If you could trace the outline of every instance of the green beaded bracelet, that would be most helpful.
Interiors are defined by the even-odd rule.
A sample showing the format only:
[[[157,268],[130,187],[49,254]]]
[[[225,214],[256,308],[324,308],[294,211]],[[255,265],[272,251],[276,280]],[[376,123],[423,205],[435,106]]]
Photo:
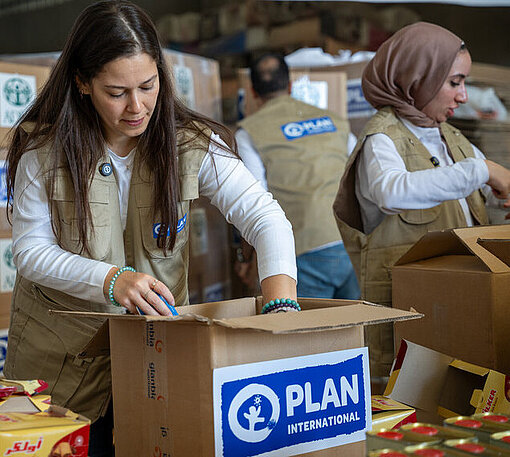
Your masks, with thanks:
[[[115,283],[118,278],[123,272],[128,271],[137,272],[134,268],[129,266],[125,266],[125,267],[120,268],[113,276],[110,282],[108,292],[109,299],[112,304],[116,306],[121,307],[122,305],[115,300],[113,292],[114,287]]]
[[[294,300],[287,298],[280,298],[282,299],[278,299],[272,300],[264,305],[261,311],[262,315],[268,313],[273,309],[282,305],[285,307],[288,307],[293,308],[298,311],[301,311],[301,308],[298,302]]]

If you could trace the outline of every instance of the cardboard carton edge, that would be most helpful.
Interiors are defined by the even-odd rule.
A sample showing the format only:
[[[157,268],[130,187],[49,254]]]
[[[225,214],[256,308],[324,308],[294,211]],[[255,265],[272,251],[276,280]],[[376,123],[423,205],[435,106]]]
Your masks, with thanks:
[[[482,246],[478,241],[482,237],[488,239],[510,239],[510,227],[505,224],[501,225],[489,226],[480,226],[457,229],[449,229],[429,232],[425,235],[417,242],[401,257],[396,261],[395,266],[404,265],[413,262],[448,254],[470,254],[476,256],[492,273],[501,273],[510,271],[510,267],[496,256]]]

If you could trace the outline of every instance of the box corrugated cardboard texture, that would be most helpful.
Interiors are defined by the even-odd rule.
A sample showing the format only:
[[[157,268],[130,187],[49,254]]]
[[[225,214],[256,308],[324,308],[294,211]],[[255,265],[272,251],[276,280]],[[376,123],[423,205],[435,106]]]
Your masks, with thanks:
[[[8,132],[35,98],[36,94],[41,88],[49,76],[50,68],[45,66],[39,66],[16,63],[4,62],[0,62],[0,147],[5,147]]]
[[[295,20],[290,23],[279,26],[273,27],[270,29],[268,41],[273,48],[282,47],[289,45],[296,47],[296,45],[302,46],[313,45],[317,45],[323,38],[321,32],[321,25],[319,17],[313,17],[299,20]]]
[[[81,355],[85,357],[108,352],[108,331],[112,365],[116,452],[124,457],[159,454],[175,457],[282,455],[297,455],[362,457],[365,453],[363,426],[370,427],[370,390],[367,350],[363,347],[363,326],[388,321],[419,318],[419,314],[354,301],[301,299],[302,312],[260,315],[261,299],[246,298],[223,302],[202,304],[179,308],[180,315],[175,318],[140,316],[109,316],[109,325],[105,324]],[[342,442],[357,441],[338,447],[338,439]],[[362,370],[353,374],[352,367]],[[329,370],[336,370],[334,377]]]
[[[347,77],[347,81],[346,85],[347,89],[347,115],[351,128],[352,133],[358,136],[367,122],[376,111],[366,100],[362,91],[361,80],[363,71],[369,61],[365,61],[348,63],[341,65],[335,65],[320,67],[320,71],[336,73],[340,72],[345,73]],[[296,68],[296,70],[307,71],[307,68]]]
[[[230,251],[228,233],[228,226],[222,214],[206,199],[202,197],[193,202],[191,210],[190,241],[190,256],[189,279],[190,303],[194,304],[199,303],[224,300],[231,297],[230,292],[231,279],[230,274]]]
[[[396,357],[384,395],[390,398],[416,408],[417,417],[420,422],[442,423],[442,419],[437,412],[442,390],[445,382],[447,367],[454,358],[407,340],[402,340],[399,350]]]
[[[395,324],[395,337],[397,342],[404,338],[468,362],[510,374],[510,359],[507,354],[510,343],[510,320],[508,316],[508,302],[510,295],[510,225],[498,225],[430,232],[417,242],[396,264],[392,271],[393,297],[393,307],[401,309],[415,309],[426,316],[418,322]]]
[[[218,121],[222,121],[221,92],[221,88],[219,68],[219,63],[212,59],[200,56],[164,49],[164,55],[167,63],[174,77],[174,82],[178,97],[183,101],[186,106],[191,109]]]
[[[293,96],[308,103],[333,112],[343,119],[347,119],[347,106],[346,75],[342,72],[334,72],[326,71],[321,68],[314,68],[301,70],[290,69],[290,78],[293,85]],[[249,69],[243,68],[238,71],[239,88],[244,91],[243,111],[243,115],[247,116],[254,113],[257,109],[257,105],[252,93]]]

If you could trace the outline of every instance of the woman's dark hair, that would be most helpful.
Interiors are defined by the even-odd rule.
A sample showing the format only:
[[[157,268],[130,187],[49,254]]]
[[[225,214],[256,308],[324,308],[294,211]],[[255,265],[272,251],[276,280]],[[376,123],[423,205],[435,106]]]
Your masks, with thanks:
[[[148,15],[139,7],[127,1],[101,1],[87,7],[76,20],[62,52],[45,85],[32,106],[22,117],[14,129],[8,153],[7,191],[8,195],[8,217],[12,211],[12,203],[16,172],[21,157],[27,150],[50,146],[52,153],[53,163],[48,185],[49,199],[53,197],[57,169],[63,166],[69,174],[74,190],[74,199],[82,252],[90,253],[87,237],[88,227],[92,219],[88,200],[90,183],[98,163],[104,153],[106,145],[99,117],[88,96],[81,97],[76,84],[76,76],[83,83],[90,83],[106,64],[121,57],[130,57],[140,53],[145,53],[152,57],[157,65],[160,87],[156,105],[146,131],[138,138],[137,151],[141,161],[153,174],[153,200],[154,216],[162,223],[157,246],[171,250],[175,244],[176,230],[171,230],[167,240],[167,228],[177,227],[177,205],[180,196],[177,162],[178,149],[177,130],[184,129],[192,133],[190,142],[202,137],[208,145],[207,128],[216,131],[231,148],[236,148],[232,133],[226,127],[187,108],[176,98],[155,27]],[[53,230],[60,243],[60,222],[52,217]],[[31,123],[30,128],[22,128],[27,122]]]
[[[250,76],[253,89],[257,95],[264,99],[267,98],[273,94],[282,91],[287,90],[289,86],[289,70],[283,56],[275,53],[265,53],[255,60],[250,67]],[[274,60],[275,64],[262,69],[261,66],[267,60]]]

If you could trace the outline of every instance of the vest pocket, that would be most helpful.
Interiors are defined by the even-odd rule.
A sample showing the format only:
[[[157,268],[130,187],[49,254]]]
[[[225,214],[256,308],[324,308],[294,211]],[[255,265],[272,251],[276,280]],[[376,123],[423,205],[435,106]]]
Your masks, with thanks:
[[[89,227],[87,236],[87,240],[91,253],[89,257],[98,260],[105,259],[110,252],[111,246],[111,234],[110,221],[111,217],[108,198],[109,194],[108,186],[104,185],[100,189],[96,189],[90,194],[89,202],[92,218],[93,228]],[[53,197],[54,211],[54,217],[58,217],[61,228],[60,240],[61,244],[64,249],[76,254],[85,255],[82,251],[79,240],[78,221],[76,217],[75,204],[71,197],[60,188],[60,191],[56,191]]]
[[[57,404],[63,404],[74,395],[89,364],[85,362],[80,365],[72,364],[72,370],[64,370],[65,366],[74,361],[75,357],[67,352],[62,336],[47,323],[43,322],[37,318],[18,310],[13,317],[13,323],[16,328],[12,340],[10,334],[9,349],[10,355],[9,375],[21,379],[42,379],[49,384],[49,392]]]
[[[441,212],[441,205],[438,205],[432,208],[413,210],[408,210],[398,214],[399,217],[405,222],[409,224],[417,225],[428,224],[436,220]]]
[[[181,202],[178,211],[178,221],[175,245],[171,251],[167,251],[167,255],[164,255],[164,250],[156,245],[161,223],[157,222],[153,222],[152,207],[139,207],[139,213],[142,240],[144,248],[150,258],[162,258],[171,257],[179,253],[187,243],[189,234],[190,215],[189,208],[189,202]],[[152,221],[152,223],[149,225],[148,221]],[[169,229],[168,234],[171,234]]]

